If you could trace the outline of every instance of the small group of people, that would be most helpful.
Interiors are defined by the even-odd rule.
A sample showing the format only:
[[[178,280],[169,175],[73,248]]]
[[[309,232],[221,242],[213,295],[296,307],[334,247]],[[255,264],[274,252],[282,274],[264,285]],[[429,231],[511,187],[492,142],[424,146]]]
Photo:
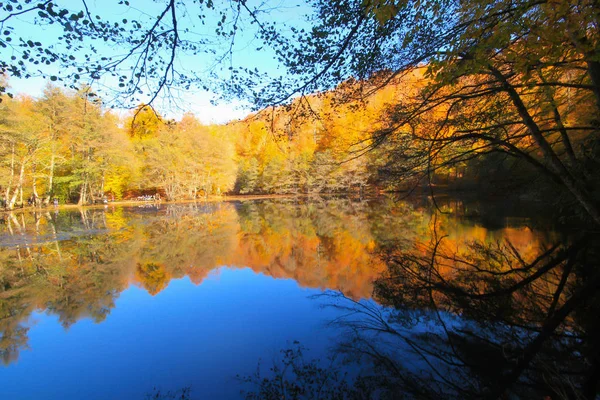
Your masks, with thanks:
[[[138,196],[137,199],[139,201],[160,201],[160,194],[156,193],[158,194],[152,195],[146,195]]]
[[[40,206],[44,205],[45,206],[51,203],[49,199],[42,199],[33,195],[29,197],[27,202],[29,206]],[[57,197],[53,197],[51,202],[54,206],[58,206],[59,202],[59,200]]]
[[[43,203],[43,199],[40,199],[40,198],[33,195],[32,195],[28,198],[28,202],[27,200],[29,206],[37,206],[42,204]]]

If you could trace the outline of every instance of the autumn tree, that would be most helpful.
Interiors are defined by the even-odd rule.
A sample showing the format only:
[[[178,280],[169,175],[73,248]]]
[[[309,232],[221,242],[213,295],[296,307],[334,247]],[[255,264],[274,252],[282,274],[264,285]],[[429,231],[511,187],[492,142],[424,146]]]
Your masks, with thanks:
[[[3,174],[3,195],[6,207],[11,208],[28,200],[33,206],[48,204],[51,198],[58,196],[66,200],[73,199],[82,204],[101,196],[106,190],[117,191],[123,177],[131,175],[132,146],[119,126],[118,119],[104,110],[99,99],[86,87],[77,92],[64,92],[49,85],[41,99],[37,100],[26,97],[9,98],[5,96],[2,103],[3,120],[0,124]]]
[[[8,101],[3,105],[5,116],[4,124],[2,126],[2,140],[5,153],[4,159],[7,170],[4,192],[5,206],[11,210],[18,203],[24,205],[24,187],[28,178],[35,197],[39,198],[36,183],[39,178],[37,174],[42,155],[48,143],[47,138],[37,134],[41,129],[40,116],[34,109],[33,99],[24,98],[16,101]]]
[[[45,89],[43,96],[37,103],[45,125],[43,133],[49,140],[50,156],[46,167],[47,173],[47,185],[45,202],[48,204],[55,191],[55,173],[57,166],[65,161],[64,156],[68,138],[70,137],[69,130],[74,118],[74,114],[71,107],[72,103],[66,94],[57,87],[48,85]]]
[[[407,178],[403,171],[420,174],[425,182],[438,170],[490,153],[498,153],[527,163],[564,189],[595,223],[600,223],[600,216],[593,188],[596,179],[590,168],[597,160],[593,144],[597,138],[596,115],[598,111],[598,20],[597,5],[591,1],[496,1],[480,0],[466,3],[449,0],[404,3],[387,0],[334,2],[315,0],[314,29],[296,31],[287,51],[281,49],[280,60],[292,72],[288,81],[275,80],[270,87],[255,93],[264,105],[283,102],[297,94],[302,95],[336,85],[340,80],[352,77],[362,82],[377,77],[379,85],[348,91],[346,100],[363,97],[393,82],[406,82],[416,69],[424,68],[423,78],[413,95],[399,98],[398,104],[390,107],[384,125],[373,131],[373,142],[376,147],[388,142],[403,144],[402,136],[420,145],[412,152],[389,150],[395,154],[384,168],[398,180]],[[275,29],[265,29],[264,36],[276,46],[281,37]]]
[[[234,139],[228,130],[217,126],[204,126],[191,114],[187,114],[177,123],[175,134],[180,136],[182,141],[182,155],[186,160],[184,169],[186,174],[186,179],[190,197],[194,198],[201,192],[205,195],[219,194],[231,191],[235,177],[236,171],[234,156]]]
[[[141,140],[155,137],[161,127],[166,121],[163,121],[162,117],[157,113],[153,107],[145,104],[141,104],[136,107],[132,116],[127,119],[125,123],[129,136],[133,139]]]

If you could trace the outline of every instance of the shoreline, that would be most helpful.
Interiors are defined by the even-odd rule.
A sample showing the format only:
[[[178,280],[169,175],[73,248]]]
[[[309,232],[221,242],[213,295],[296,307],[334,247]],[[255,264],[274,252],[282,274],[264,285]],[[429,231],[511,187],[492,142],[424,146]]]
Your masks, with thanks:
[[[0,209],[0,214],[20,212],[47,212],[63,210],[82,209],[99,209],[111,206],[128,206],[151,205],[179,204],[200,203],[208,203],[238,201],[246,201],[266,199],[291,198],[300,198],[319,197],[340,196],[347,197],[353,195],[350,193],[321,193],[319,194],[275,194],[253,195],[235,195],[213,196],[193,200],[157,201],[122,200],[109,202],[105,204],[91,204],[87,205],[67,204],[51,205],[44,207],[37,207],[29,206],[10,209]],[[368,198],[373,196],[364,196]]]

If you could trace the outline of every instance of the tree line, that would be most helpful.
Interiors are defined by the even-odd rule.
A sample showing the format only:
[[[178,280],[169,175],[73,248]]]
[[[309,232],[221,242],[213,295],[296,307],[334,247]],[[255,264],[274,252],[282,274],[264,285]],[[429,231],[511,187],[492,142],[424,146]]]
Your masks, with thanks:
[[[271,4],[235,0],[227,4],[195,3],[198,18],[184,19],[188,5],[182,0],[158,2],[158,17],[115,19],[100,9],[90,9],[86,3],[63,9],[60,2],[15,1],[1,5],[5,27],[0,45],[7,53],[0,72],[15,77],[29,77],[42,66],[56,64],[64,68],[64,74],[55,75],[39,70],[52,80],[75,84],[86,77],[92,82],[105,74],[114,76],[123,97],[139,102],[139,93],[150,91],[150,104],[161,90],[198,87],[209,90],[210,83],[195,71],[182,70],[174,61],[178,55],[198,56],[207,52],[216,55],[215,65],[227,64],[228,79],[218,86],[224,96],[247,98],[257,109],[267,107],[258,119],[268,126],[272,136],[283,137],[279,155],[248,154],[243,163],[236,159],[236,167],[243,171],[230,190],[247,193],[334,190],[335,186],[360,188],[375,177],[384,177],[393,185],[404,185],[407,179],[417,179],[424,183],[435,183],[436,175],[464,175],[465,164],[492,157],[499,166],[486,168],[492,172],[501,168],[509,181],[525,169],[545,179],[545,185],[556,185],[558,195],[597,223],[600,219],[597,202],[597,113],[600,102],[600,65],[598,59],[598,5],[593,1],[528,0],[510,1],[479,0],[467,3],[451,0],[434,0],[405,3],[385,0],[332,2],[319,0],[308,1],[312,15],[308,26],[292,26],[273,18]],[[371,136],[360,136],[357,143],[374,145],[373,168],[351,167],[353,156],[338,157],[337,148],[309,148],[310,133],[294,138],[298,107],[323,121],[324,114],[314,104],[314,93],[337,87],[348,81],[368,82],[366,90],[361,84],[351,87],[339,98],[343,108],[353,106],[359,97],[373,97],[390,85],[403,84],[414,73],[426,76],[425,84],[407,86],[379,123],[368,124]],[[232,54],[241,26],[262,45],[255,50],[267,49],[287,72],[271,78],[249,65],[238,66],[232,64]],[[217,42],[231,44],[222,52],[210,47],[211,42],[195,39],[188,34],[211,20],[216,21]],[[20,18],[40,27],[52,25],[64,48],[55,48],[17,23]],[[163,176],[173,195],[191,191],[171,182],[181,177]],[[72,190],[84,188],[84,201],[90,194],[89,176],[78,176],[82,183]],[[276,123],[277,106],[286,105],[283,114],[293,121]],[[125,50],[114,53],[93,44],[104,42]],[[305,144],[308,151],[285,148],[294,140]],[[118,2],[124,12],[134,10],[133,2]],[[313,144],[319,145],[317,129],[313,129]],[[6,82],[0,82],[0,92],[7,90]],[[157,80],[142,85],[143,77]],[[21,57],[7,55],[17,49]],[[276,135],[276,127],[286,128]],[[269,148],[257,150],[269,154]]]
[[[119,118],[104,106],[101,98],[87,86],[75,91],[67,91],[48,84],[39,100],[23,95],[12,98],[4,96],[0,105],[0,183],[2,205],[9,209],[25,205],[42,206],[57,201],[84,205],[100,201],[136,197],[142,195],[156,195],[170,201],[230,193],[239,194],[350,192],[363,192],[377,182],[377,152],[363,153],[370,143],[369,130],[380,122],[380,118],[400,88],[393,85],[370,100],[341,106],[336,101],[337,91],[300,98],[289,106],[263,110],[244,119],[220,125],[204,125],[190,112],[177,121],[164,118],[150,105],[140,105],[125,118]]]

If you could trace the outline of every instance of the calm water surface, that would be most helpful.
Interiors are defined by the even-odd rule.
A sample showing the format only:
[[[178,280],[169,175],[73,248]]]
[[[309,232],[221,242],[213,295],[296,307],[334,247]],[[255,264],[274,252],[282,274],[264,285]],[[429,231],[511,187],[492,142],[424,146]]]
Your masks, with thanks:
[[[512,215],[496,215],[491,219],[482,218],[482,211],[454,201],[441,206],[447,213],[433,217],[425,202],[409,204],[386,201],[353,201],[345,199],[307,200],[286,199],[204,204],[182,204],[151,206],[4,214],[0,218],[0,386],[1,399],[142,399],[158,390],[171,391],[190,386],[192,398],[239,398],[243,386],[237,377],[253,374],[259,364],[266,369],[280,358],[280,350],[299,340],[312,357],[325,358],[341,333],[326,325],[342,311],[325,306],[331,299],[317,295],[328,289],[340,291],[354,300],[370,299],[373,282],[386,267],[378,252],[389,241],[405,243],[407,247],[430,239],[433,229],[447,235],[447,241],[458,248],[474,240],[486,242],[508,240],[524,255],[536,253],[552,239],[548,229],[534,228],[528,219]]]

